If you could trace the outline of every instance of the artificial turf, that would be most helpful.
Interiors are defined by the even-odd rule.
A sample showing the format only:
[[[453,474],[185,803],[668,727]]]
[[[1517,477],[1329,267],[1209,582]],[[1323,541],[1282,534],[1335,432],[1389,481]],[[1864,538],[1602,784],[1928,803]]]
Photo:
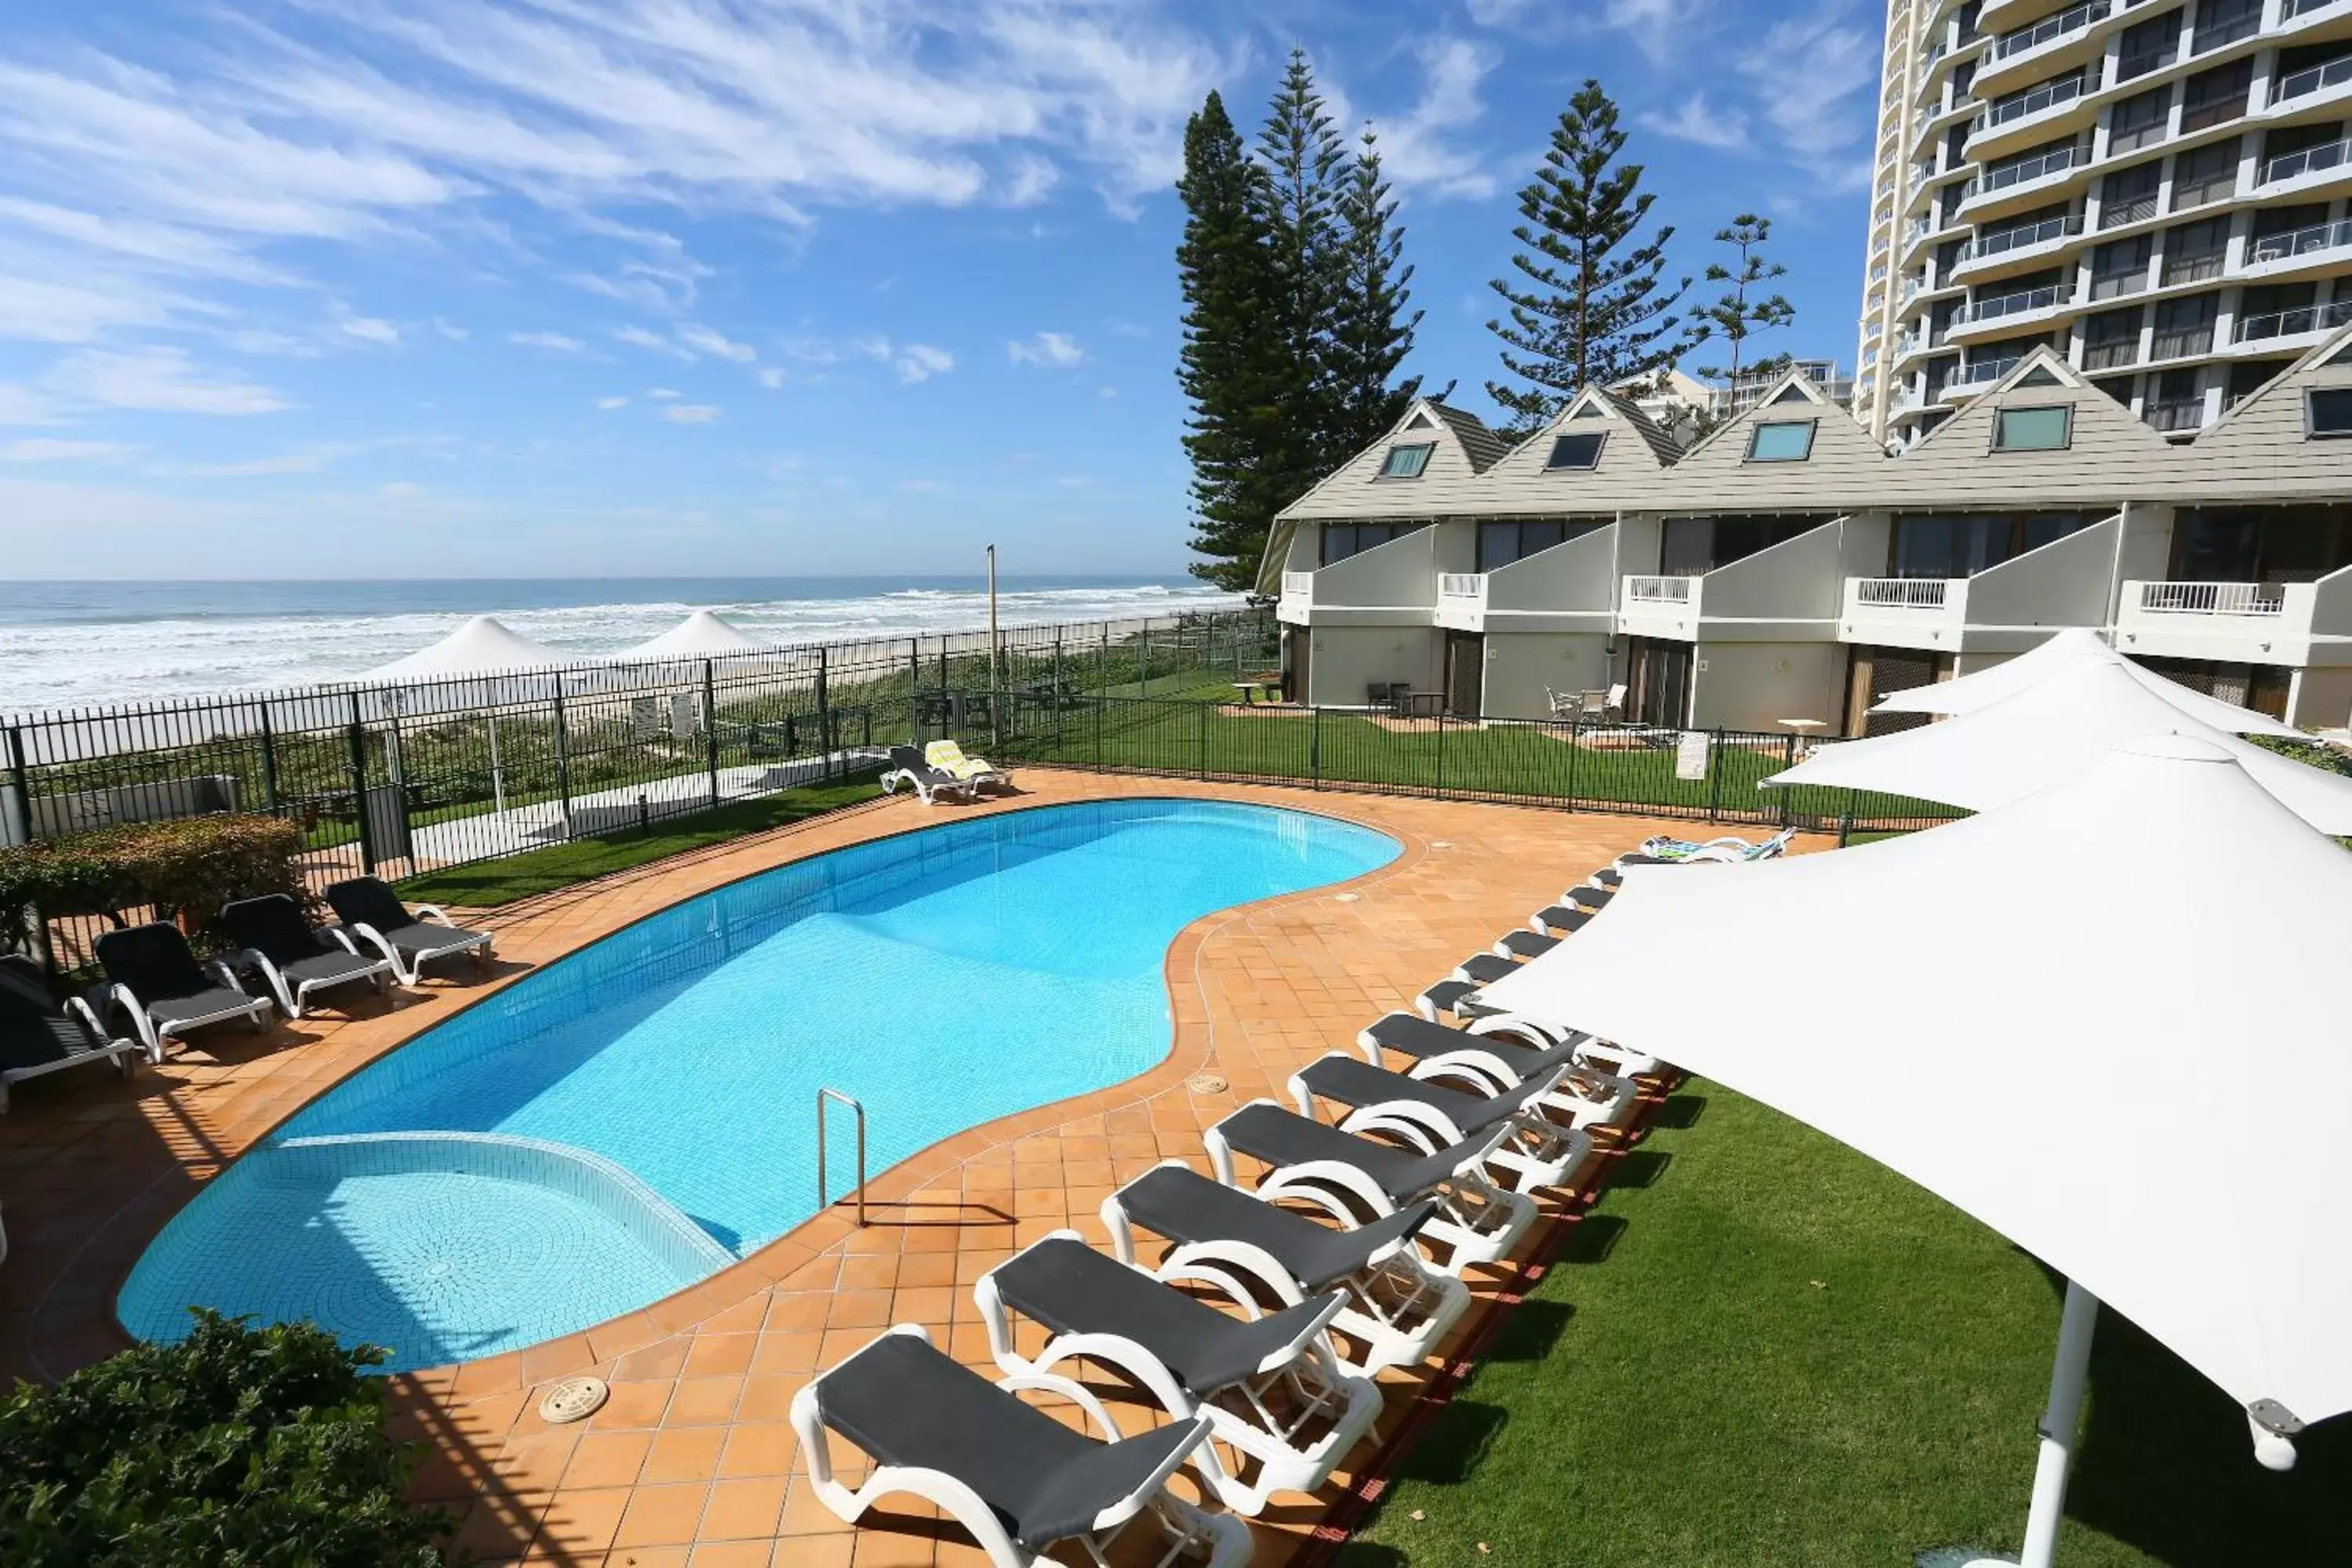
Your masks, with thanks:
[[[504,858],[425,873],[399,883],[399,892],[407,899],[480,908],[494,907],[678,853],[797,821],[875,798],[881,792],[871,771],[849,779],[793,788],[778,793],[656,821],[650,831],[630,829],[577,839]]]
[[[1500,1333],[1465,1386],[1409,1451],[1380,1511],[1338,1559],[1340,1568],[1507,1563],[1571,1568],[1958,1563],[1937,1548],[2017,1549],[2021,1534],[2063,1285],[2004,1239],[1864,1156],[1719,1085],[1693,1082],[1668,1103],[1667,1122],[1622,1161],[1622,1176],[1576,1229],[1570,1249]],[[2227,1396],[2110,1310],[2098,1323],[2085,1427],[2057,1558],[2067,1568],[2352,1563],[2352,1424],[2306,1432],[2297,1470],[2282,1476],[2255,1465],[2243,1416]],[[2200,1267],[2196,1237],[2182,1236],[2181,1267]],[[2218,1151],[2184,1152],[2182,1180],[2197,1180],[2196,1163]]]

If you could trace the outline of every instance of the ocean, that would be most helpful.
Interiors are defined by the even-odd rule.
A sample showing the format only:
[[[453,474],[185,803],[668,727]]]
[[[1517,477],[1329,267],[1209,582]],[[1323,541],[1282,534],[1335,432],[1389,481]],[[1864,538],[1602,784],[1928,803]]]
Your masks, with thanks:
[[[617,651],[663,632],[695,609],[711,609],[761,642],[790,643],[971,630],[987,625],[985,583],[974,578],[866,577],[257,582],[0,581],[0,716],[184,695],[293,687],[348,679],[430,644],[474,613],[492,613],[520,633],[585,658]],[[1183,577],[1003,577],[999,580],[999,622],[1005,626],[1155,615],[1239,605],[1240,598]]]

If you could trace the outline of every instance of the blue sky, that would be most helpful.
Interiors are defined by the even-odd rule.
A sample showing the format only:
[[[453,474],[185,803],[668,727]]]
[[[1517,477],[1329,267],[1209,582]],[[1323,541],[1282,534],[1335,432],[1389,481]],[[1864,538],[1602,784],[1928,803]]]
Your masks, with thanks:
[[[8,0],[0,41],[0,573],[21,576],[288,577],[966,571],[992,538],[1013,570],[1174,572],[1187,560],[1173,265],[1181,123],[1213,86],[1252,130],[1286,49],[1306,46],[1344,124],[1375,123],[1402,199],[1423,330],[1411,367],[1481,413],[1514,204],[1567,97],[1591,74],[1622,103],[1684,272],[1703,267],[1713,231],[1743,207],[1769,213],[1799,322],[1770,346],[1852,359],[1881,14],[1874,0],[316,0],[283,5]]]

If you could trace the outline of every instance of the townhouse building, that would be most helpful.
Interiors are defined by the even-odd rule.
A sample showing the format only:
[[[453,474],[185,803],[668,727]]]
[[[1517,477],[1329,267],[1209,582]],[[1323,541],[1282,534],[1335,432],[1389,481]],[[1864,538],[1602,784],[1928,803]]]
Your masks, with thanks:
[[[1686,450],[1623,398],[1586,388],[1546,427],[1514,446],[1468,413],[1422,399],[1387,435],[1286,508],[1274,527],[1258,588],[1276,601],[1290,695],[1320,706],[1364,706],[1372,689],[1402,685],[1463,716],[1544,717],[1578,695],[1622,687],[1625,717],[1657,727],[1769,730],[1792,720],[1848,736],[1870,730],[1869,708],[1885,693],[1999,663],[2064,627],[2088,627],[2166,674],[2309,727],[2342,727],[2352,716],[2352,330],[2342,327],[2185,443],[2170,440],[2051,344],[2038,344],[1916,444],[1893,454],[1800,371],[1788,372],[1750,408]]]

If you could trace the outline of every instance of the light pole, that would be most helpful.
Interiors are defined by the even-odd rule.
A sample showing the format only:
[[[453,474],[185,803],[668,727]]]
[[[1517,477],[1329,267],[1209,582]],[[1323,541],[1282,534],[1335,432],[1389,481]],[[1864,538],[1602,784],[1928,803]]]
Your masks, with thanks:
[[[996,579],[996,546],[992,543],[986,547],[987,578],[989,610],[988,624],[990,684],[991,746],[992,750],[1001,747],[1001,723],[999,716],[1003,695],[999,661],[998,603]]]

